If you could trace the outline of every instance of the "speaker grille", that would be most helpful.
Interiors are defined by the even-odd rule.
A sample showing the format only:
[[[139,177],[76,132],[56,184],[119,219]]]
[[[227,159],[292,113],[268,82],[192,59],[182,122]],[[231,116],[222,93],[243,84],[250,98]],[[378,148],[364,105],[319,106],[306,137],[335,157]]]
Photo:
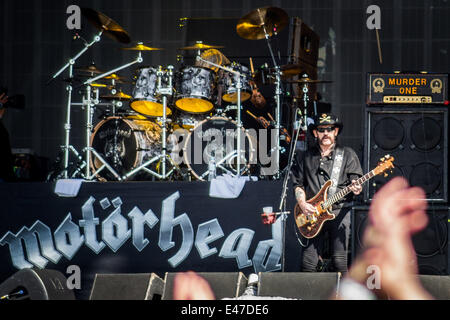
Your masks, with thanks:
[[[413,236],[412,241],[417,255],[418,261],[419,274],[448,274],[447,267],[447,261],[449,257],[448,236],[449,224],[448,226],[449,211],[449,207],[430,207],[427,211],[429,221],[426,228]],[[364,249],[363,240],[363,235],[368,223],[368,219],[369,207],[354,207],[352,214],[352,260]]]
[[[364,195],[366,201],[370,201],[375,193],[391,178],[397,176],[404,176],[411,185],[422,187],[425,191],[428,200],[444,203],[448,202],[448,143],[447,139],[448,133],[448,110],[444,108],[430,107],[411,107],[401,106],[376,107],[366,106],[366,114],[364,164],[365,171],[371,170],[377,166],[380,159],[387,154],[393,155],[395,168],[388,177],[378,176],[370,181]]]

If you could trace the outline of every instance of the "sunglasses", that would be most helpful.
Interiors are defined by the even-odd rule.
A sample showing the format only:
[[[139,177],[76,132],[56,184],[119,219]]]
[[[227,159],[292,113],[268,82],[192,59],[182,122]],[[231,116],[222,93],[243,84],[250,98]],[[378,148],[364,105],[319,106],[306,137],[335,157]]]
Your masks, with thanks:
[[[334,131],[335,129],[334,125],[333,127],[317,128],[316,130],[321,133]]]

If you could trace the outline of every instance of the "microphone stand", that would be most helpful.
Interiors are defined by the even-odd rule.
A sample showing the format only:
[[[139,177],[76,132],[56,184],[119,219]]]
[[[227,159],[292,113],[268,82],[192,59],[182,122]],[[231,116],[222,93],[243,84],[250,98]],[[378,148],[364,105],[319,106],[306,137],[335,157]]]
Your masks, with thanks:
[[[295,154],[295,150],[299,136],[300,130],[300,125],[296,133],[294,138],[291,142],[291,145],[288,164],[285,170],[286,170],[283,181],[282,189],[282,193],[280,199],[279,211],[281,212],[281,218],[283,223],[282,226],[282,263],[281,261],[282,268],[282,272],[284,272],[285,260],[285,253],[286,231],[286,227],[287,215],[285,210],[288,185],[290,174],[291,169],[293,164]],[[302,122],[302,119],[298,120]],[[304,125],[306,126],[306,122]]]

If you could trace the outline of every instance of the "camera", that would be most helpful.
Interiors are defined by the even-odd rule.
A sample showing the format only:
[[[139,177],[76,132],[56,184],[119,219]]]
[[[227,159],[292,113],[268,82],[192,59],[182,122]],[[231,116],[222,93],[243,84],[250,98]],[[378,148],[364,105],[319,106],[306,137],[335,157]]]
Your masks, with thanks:
[[[8,101],[3,105],[3,108],[20,109],[25,109],[25,96],[22,94],[17,94],[8,97]],[[8,94],[8,89],[4,87],[0,87],[0,95],[4,94],[2,93]]]

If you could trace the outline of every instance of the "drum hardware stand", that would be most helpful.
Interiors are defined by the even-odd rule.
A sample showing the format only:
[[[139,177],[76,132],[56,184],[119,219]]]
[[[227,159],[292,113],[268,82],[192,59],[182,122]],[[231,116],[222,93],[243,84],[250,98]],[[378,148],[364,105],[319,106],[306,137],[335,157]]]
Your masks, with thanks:
[[[124,176],[121,179],[126,180],[141,170],[143,170],[156,177],[163,180],[166,179],[173,174],[174,168],[178,167],[167,153],[167,106],[168,96],[173,96],[173,66],[170,65],[167,67],[168,71],[163,71],[160,65],[157,74],[158,83],[157,81],[157,93],[162,96],[163,106],[163,116],[161,120],[162,134],[162,151],[161,155],[159,155],[149,160],[140,166],[134,169]],[[153,163],[161,159],[162,174],[152,171],[146,167]],[[166,72],[168,75],[168,83],[166,87],[163,87],[162,78]],[[172,168],[169,172],[165,172],[167,171],[166,164],[167,158],[172,166]]]
[[[270,41],[270,37],[266,29],[265,23],[258,8],[258,10],[265,37],[269,50],[274,65],[275,71],[275,82],[276,88],[275,92],[276,110],[276,114],[275,125],[276,133],[277,149],[275,158],[276,164],[276,174],[274,175],[276,179],[279,179],[281,174],[280,169],[280,157],[281,145],[280,141],[281,119],[281,97],[282,93],[281,86],[281,67],[277,64]]]
[[[64,162],[63,166],[64,178],[66,179],[68,178],[69,152],[72,151],[75,155],[79,161],[83,161],[83,159],[73,146],[70,143],[71,119],[71,113],[72,97],[73,87],[70,81],[66,89],[68,92],[67,98],[66,113],[66,121],[64,125],[65,135],[65,143],[62,147],[64,151]],[[101,40],[101,36],[104,31],[100,31],[94,38],[92,42],[90,43],[85,42],[85,46],[75,57],[71,58],[67,64],[61,68],[58,72],[54,74],[52,78],[47,84],[48,84],[59,76],[63,72],[69,67],[69,79],[73,79],[73,67],[77,59],[81,57],[90,47]],[[83,162],[83,166],[87,165]]]
[[[135,60],[129,63],[122,66],[109,71],[98,76],[94,78],[88,79],[85,83],[84,81],[83,85],[89,85],[94,82],[105,77],[123,69],[127,68],[137,63],[142,63],[143,61],[142,55],[141,51],[139,51],[138,56]]]
[[[138,56],[135,60],[129,63],[122,66],[109,71],[96,77],[88,79],[84,84],[86,87],[86,99],[84,99],[83,104],[86,108],[86,146],[83,151],[85,152],[85,161],[86,165],[84,178],[87,180],[93,180],[97,175],[101,171],[106,168],[120,181],[123,179],[120,176],[108,163],[94,148],[90,146],[90,143],[93,126],[93,114],[95,105],[99,104],[99,93],[96,89],[96,97],[94,101],[92,101],[91,91],[92,92],[91,84],[97,80],[105,77],[111,74],[121,70],[129,67],[137,63],[142,63],[143,61],[142,55],[139,50]],[[103,165],[98,169],[91,175],[90,168],[91,157],[91,153],[95,155],[96,158],[100,160]]]
[[[303,108],[304,106],[303,115],[303,125],[302,129],[306,132],[308,128],[307,127],[307,108],[309,100],[309,94],[308,96],[309,90],[309,88],[307,83],[305,83],[302,90],[303,92]],[[304,77],[307,77],[307,75],[304,75]],[[315,113],[317,113],[316,109],[315,111]],[[316,108],[316,104],[315,107]]]
[[[96,89],[96,96],[94,100],[92,100],[92,89],[90,85],[86,85],[86,98],[83,98],[83,104],[86,108],[86,146],[83,150],[85,153],[85,161],[86,165],[84,177],[87,180],[93,180],[101,170],[107,168],[120,182],[121,178],[118,174],[107,162],[94,148],[90,146],[91,135],[93,127],[92,121],[93,117],[94,109],[95,105],[99,103],[98,98],[99,91]],[[103,165],[98,169],[91,175],[90,172],[91,152]]]
[[[224,162],[223,159],[228,159],[237,154],[237,176],[239,177],[241,174],[241,152],[242,154],[241,145],[241,133],[243,126],[241,119],[241,112],[242,108],[241,103],[241,96],[242,82],[241,78],[246,76],[237,71],[214,63],[203,59],[200,55],[197,55],[196,59],[203,62],[214,66],[227,72],[237,75],[237,82],[236,86],[237,92],[237,146],[235,151],[227,156],[216,164],[216,166]]]

